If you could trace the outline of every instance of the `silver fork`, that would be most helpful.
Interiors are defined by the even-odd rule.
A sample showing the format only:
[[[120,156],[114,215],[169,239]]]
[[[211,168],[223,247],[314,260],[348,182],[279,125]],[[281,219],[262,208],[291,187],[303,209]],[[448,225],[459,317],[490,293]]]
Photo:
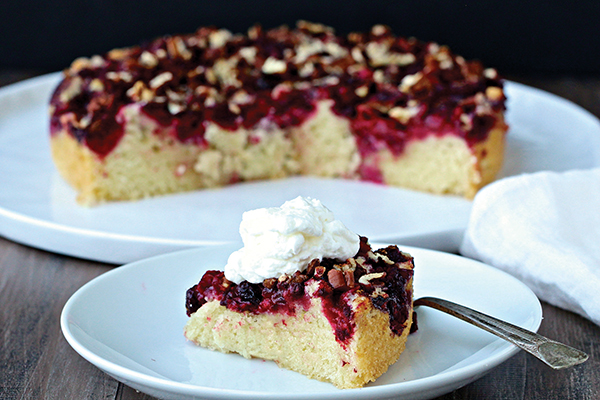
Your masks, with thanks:
[[[588,359],[588,355],[581,351],[533,332],[464,306],[442,299],[431,297],[423,297],[414,301],[414,306],[424,306],[431,307],[449,314],[481,328],[510,342],[536,357],[554,369],[562,369],[583,363]]]

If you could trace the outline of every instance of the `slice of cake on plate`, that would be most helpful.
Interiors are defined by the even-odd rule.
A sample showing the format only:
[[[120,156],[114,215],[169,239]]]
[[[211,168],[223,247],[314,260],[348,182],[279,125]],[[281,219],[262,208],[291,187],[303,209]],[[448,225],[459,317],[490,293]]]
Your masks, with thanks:
[[[53,94],[50,103],[51,152],[59,173],[77,190],[80,203],[89,205],[104,201],[138,199],[156,195],[227,185],[240,181],[275,179],[299,174],[365,180],[430,192],[473,197],[479,188],[492,180],[502,165],[506,127],[504,120],[505,100],[502,81],[495,70],[453,54],[447,47],[394,36],[387,27],[377,25],[369,32],[338,36],[327,26],[300,21],[296,29],[281,27],[265,31],[256,25],[245,35],[235,35],[224,29],[201,28],[193,34],[163,37],[139,46],[113,50],[104,55],[77,59],[64,73],[64,77]]]
[[[329,382],[340,388],[357,388],[377,379],[397,360],[404,349],[413,321],[412,288],[414,263],[412,257],[393,246],[373,250],[365,238],[352,233],[317,200],[300,197],[286,203],[280,208],[259,209],[245,213],[240,227],[244,247],[231,255],[223,271],[207,271],[198,283],[186,292],[186,309],[190,318],[185,327],[185,337],[198,345],[223,352],[236,352],[247,358],[255,357],[274,361],[280,366],[303,374],[311,378]]]

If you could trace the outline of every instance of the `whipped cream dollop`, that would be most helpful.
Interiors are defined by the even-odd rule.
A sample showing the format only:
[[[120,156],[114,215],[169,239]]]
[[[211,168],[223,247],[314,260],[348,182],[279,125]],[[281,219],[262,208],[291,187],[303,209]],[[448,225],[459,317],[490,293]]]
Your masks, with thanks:
[[[240,232],[244,247],[231,254],[225,267],[225,277],[232,282],[239,283],[245,280],[252,283],[259,283],[268,278],[277,278],[284,274],[292,274],[298,271],[303,271],[311,260],[327,258],[345,260],[356,255],[360,246],[359,236],[346,228],[342,222],[335,219],[334,214],[318,200],[301,196],[284,203],[281,207],[263,208],[244,212],[240,226]]]

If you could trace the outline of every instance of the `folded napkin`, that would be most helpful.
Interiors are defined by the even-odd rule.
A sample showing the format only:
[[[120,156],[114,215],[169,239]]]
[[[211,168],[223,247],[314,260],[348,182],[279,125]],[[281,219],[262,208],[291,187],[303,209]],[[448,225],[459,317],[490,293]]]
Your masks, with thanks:
[[[577,313],[600,325],[600,169],[561,172],[541,172],[502,179],[483,188],[474,199],[472,212],[466,233],[460,248],[460,253],[506,271],[528,285],[540,299],[554,305]]]

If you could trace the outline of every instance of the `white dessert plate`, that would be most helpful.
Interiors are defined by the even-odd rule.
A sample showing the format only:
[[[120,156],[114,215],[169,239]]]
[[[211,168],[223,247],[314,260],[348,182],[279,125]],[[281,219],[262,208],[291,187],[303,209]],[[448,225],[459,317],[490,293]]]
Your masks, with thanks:
[[[99,261],[120,264],[180,249],[218,244],[239,240],[238,227],[243,211],[266,206],[277,206],[299,195],[318,198],[355,232],[359,232],[375,241],[399,243],[448,251],[456,251],[468,222],[472,202],[461,198],[436,196],[368,183],[311,178],[295,178],[276,181],[242,184],[215,190],[206,190],[133,202],[114,203],[92,208],[82,208],[75,203],[75,194],[58,175],[50,158],[47,104],[51,93],[60,78],[60,74],[49,74],[0,89],[0,235],[20,243],[63,254]],[[506,89],[509,98],[507,118],[511,128],[507,143],[506,162],[501,176],[546,170],[561,171],[576,168],[587,168],[600,166],[600,123],[593,115],[566,100],[523,85],[507,82]]]
[[[229,254],[240,245],[229,244],[210,248],[192,249],[154,257],[116,268],[84,285],[66,303],[61,316],[61,327],[66,340],[80,355],[100,369],[125,384],[150,395],[168,399],[374,399],[430,399],[452,391],[479,378],[518,352],[515,346],[471,325],[433,309],[417,308],[419,330],[409,336],[405,351],[397,363],[375,382],[360,389],[340,390],[330,384],[309,379],[299,374],[280,368],[273,362],[210,351],[186,341],[183,335],[183,327],[188,318],[185,314],[185,294],[187,289],[197,283],[207,269],[223,269]],[[538,330],[542,317],[541,305],[535,295],[521,282],[501,271],[471,259],[431,250],[403,247],[415,257],[415,296],[436,296],[469,306],[532,331]]]

